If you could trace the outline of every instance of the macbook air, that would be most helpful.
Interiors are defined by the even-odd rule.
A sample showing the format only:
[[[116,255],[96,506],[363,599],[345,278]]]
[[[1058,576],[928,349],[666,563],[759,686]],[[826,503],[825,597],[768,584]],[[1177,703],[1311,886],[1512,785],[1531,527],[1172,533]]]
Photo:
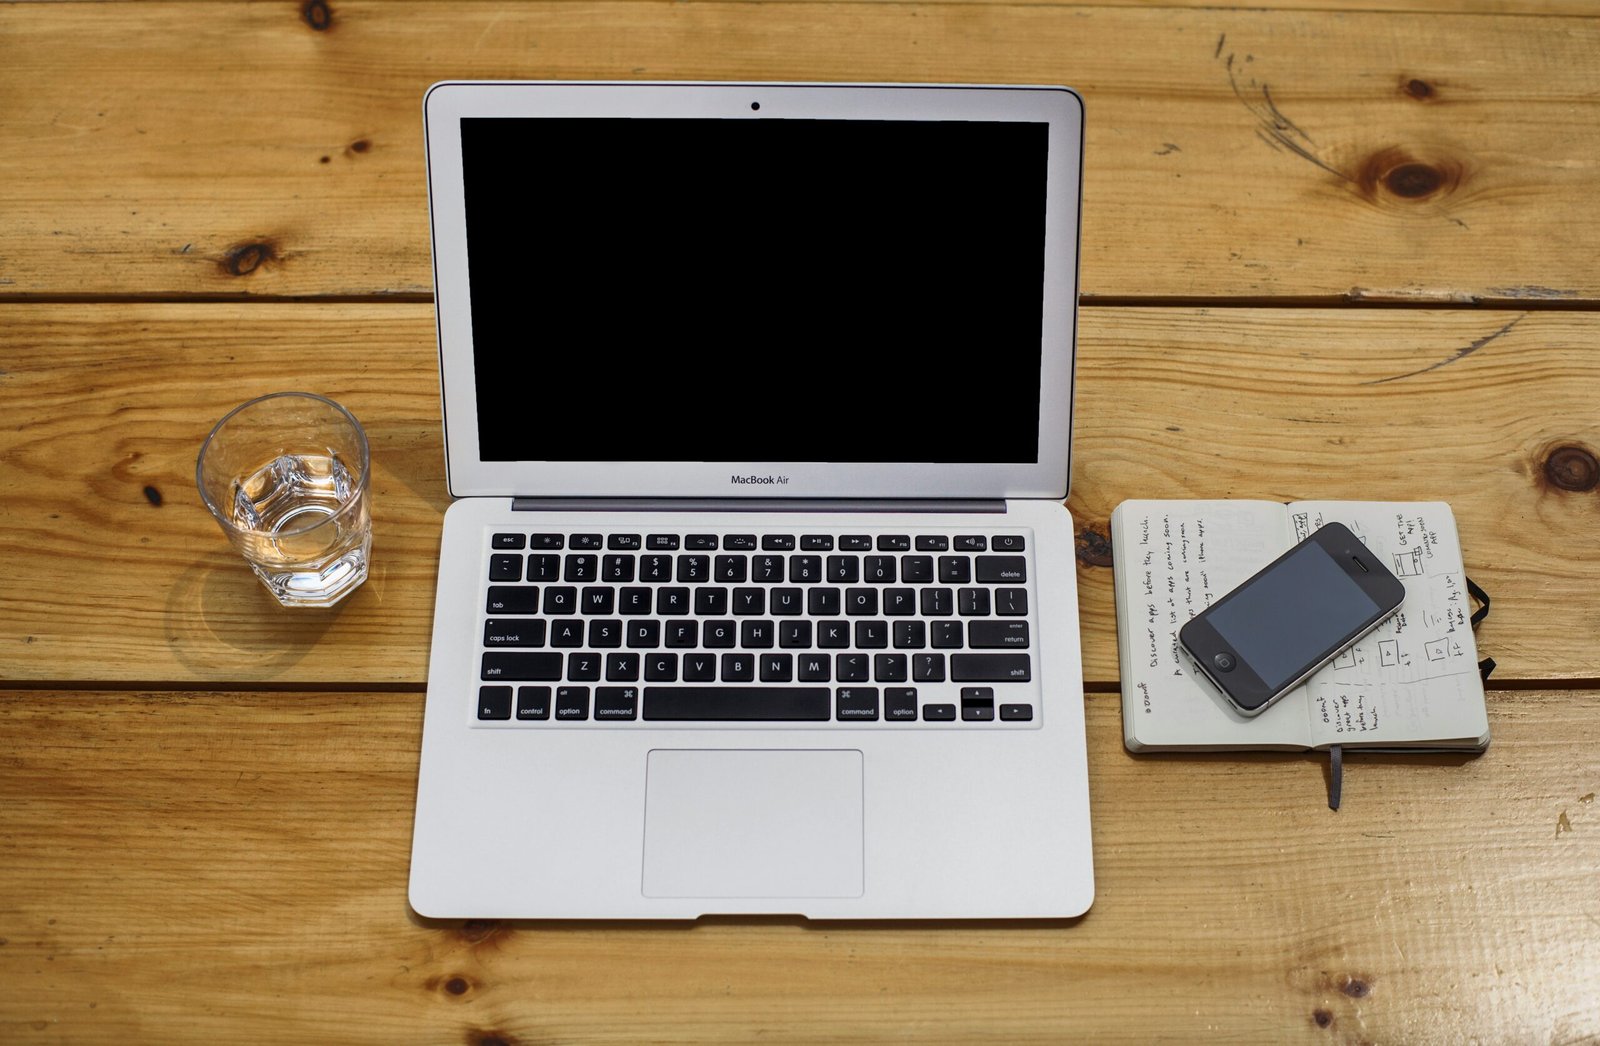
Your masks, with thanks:
[[[438,572],[409,891],[418,914],[454,918],[692,919],[709,913],[794,914],[816,919],[1069,918],[1087,910],[1093,890],[1073,525],[1068,515],[1083,134],[1081,98],[1062,87],[719,83],[438,83],[425,98],[427,161],[449,493]]]

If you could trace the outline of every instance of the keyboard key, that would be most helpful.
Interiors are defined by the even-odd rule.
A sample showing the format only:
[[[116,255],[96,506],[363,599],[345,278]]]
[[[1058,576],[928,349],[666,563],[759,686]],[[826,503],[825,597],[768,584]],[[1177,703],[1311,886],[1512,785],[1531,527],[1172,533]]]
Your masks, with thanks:
[[[975,574],[978,583],[996,584],[1019,584],[1027,580],[1026,561],[1025,556],[976,556],[975,561]]]
[[[804,609],[804,595],[802,589],[794,588],[773,588],[770,592],[770,612],[775,616],[797,616],[802,614]]]
[[[729,620],[712,620],[704,622],[703,646],[710,648],[732,648],[737,641],[737,631],[736,622]]]
[[[679,659],[678,654],[669,652],[657,652],[645,656],[644,667],[644,677],[646,681],[659,682],[667,682],[676,681],[678,677]]]
[[[564,536],[559,534],[533,534],[529,539],[529,548],[534,549],[548,549],[559,550],[564,548]]]
[[[485,686],[479,688],[478,707],[478,720],[510,720],[512,713],[512,688],[508,686]]]
[[[991,539],[991,548],[997,552],[1020,552],[1026,549],[1026,541],[1024,535],[993,535]]]
[[[555,720],[588,720],[590,689],[584,686],[566,686],[557,688],[555,698]]]
[[[922,615],[926,617],[940,617],[953,615],[954,606],[952,590],[948,588],[926,588],[921,590],[920,599]]]
[[[932,535],[918,535],[915,540],[916,551],[940,552],[949,550],[949,540],[946,536]]]
[[[562,655],[553,652],[521,653],[484,652],[481,662],[481,678],[485,680],[530,681],[556,681],[562,678]],[[509,703],[509,688],[507,688],[507,700]]]
[[[918,691],[914,688],[902,688],[890,687],[883,691],[884,720],[889,721],[915,721],[918,716]]]
[[[822,556],[797,555],[789,557],[789,570],[790,580],[796,583],[814,584],[823,580],[822,565]]]
[[[826,655],[818,654],[804,654],[797,657],[797,676],[800,682],[829,682],[831,678],[831,661]]]
[[[987,687],[970,687],[961,689],[961,716],[963,721],[993,721],[995,714],[994,690]]]
[[[522,686],[517,688],[517,696],[515,718],[519,721],[528,721],[547,720],[551,717],[552,701],[552,689],[546,686]]]
[[[934,561],[932,556],[901,556],[901,577],[904,582],[910,584],[925,584],[934,581]]]
[[[598,557],[591,554],[570,554],[565,557],[565,566],[563,580],[570,582],[590,582],[598,579]]]
[[[687,682],[710,682],[716,680],[717,656],[707,653],[688,653],[682,657],[682,679]]]
[[[866,682],[869,678],[869,668],[868,655],[859,653],[842,653],[835,656],[835,669],[836,677],[839,682]]]
[[[676,551],[680,545],[680,540],[677,534],[651,534],[646,539],[646,547],[651,550]]]
[[[615,590],[608,587],[596,587],[585,587],[581,594],[581,607],[584,614],[593,615],[614,614],[615,606]]]
[[[800,540],[800,549],[808,551],[831,551],[836,547],[832,535],[803,535]]]
[[[889,631],[887,622],[880,620],[864,620],[856,622],[854,627],[855,645],[857,649],[884,649],[888,647]]]
[[[543,613],[549,616],[571,615],[577,613],[578,605],[578,593],[576,587],[552,586],[544,589]]]
[[[629,648],[636,649],[647,649],[661,645],[661,622],[651,620],[628,622],[626,643]]]
[[[607,548],[616,551],[635,551],[641,549],[643,542],[638,534],[611,534],[607,540]]]
[[[909,617],[915,615],[917,602],[915,590],[910,588],[888,588],[883,591],[882,611],[885,616],[900,617]]]
[[[860,579],[860,560],[858,556],[838,555],[826,557],[826,578],[828,582],[836,584],[858,583]]]
[[[911,547],[911,540],[909,535],[879,535],[876,540],[876,546],[879,551],[909,551]]]
[[[955,704],[941,704],[924,705],[922,711],[924,721],[934,722],[955,721],[957,713]]]
[[[687,615],[690,611],[691,602],[689,589],[685,587],[664,587],[657,590],[656,596],[657,608],[657,613],[662,616],[678,616]]]
[[[746,616],[766,613],[766,590],[759,588],[740,588],[733,591],[733,613],[737,616]]]
[[[648,555],[641,558],[639,565],[639,580],[651,582],[666,582],[672,579],[673,556],[665,555]]]
[[[779,635],[779,646],[792,649],[806,649],[812,647],[812,622],[808,620],[786,620],[779,623],[778,629]]]
[[[782,682],[790,682],[793,677],[793,656],[785,653],[763,654],[759,662],[759,672],[761,681],[765,683]]]
[[[602,659],[600,655],[589,652],[575,652],[568,655],[567,659],[566,678],[571,681],[579,682],[600,680],[602,667]]]
[[[684,621],[670,621],[665,624],[665,647],[678,649],[696,647],[699,643],[699,622],[692,620]]]
[[[877,584],[893,584],[897,579],[897,562],[894,556],[866,556],[863,560],[863,577],[868,583]]]
[[[950,672],[952,680],[958,682],[982,682],[987,681],[1026,682],[1031,680],[1031,660],[1028,654],[974,654],[960,653],[950,655]]]
[[[844,596],[844,605],[846,614],[853,616],[873,615],[878,613],[879,602],[877,590],[864,588],[846,589]]]
[[[740,636],[740,647],[747,649],[770,649],[776,641],[776,631],[772,620],[762,620],[746,620],[741,623]]]
[[[927,644],[926,623],[917,619],[916,621],[898,621],[893,624],[893,645],[899,649],[923,649]]]
[[[677,556],[677,565],[676,580],[681,583],[702,583],[711,580],[711,557],[702,555],[690,555],[686,554]]]
[[[941,584],[968,584],[972,581],[970,557],[952,555],[938,557],[939,580]]]
[[[870,551],[874,545],[869,535],[844,535],[839,538],[838,548],[843,551]]]
[[[625,587],[620,590],[618,604],[618,612],[625,616],[639,616],[651,613],[652,607],[652,590],[644,587]]]
[[[809,590],[807,596],[807,613],[813,617],[827,617],[836,616],[842,613],[842,598],[840,589],[831,587],[820,587]]]
[[[602,686],[595,689],[594,712],[594,720],[636,720],[638,715],[638,690],[634,687],[608,687]]]
[[[532,586],[493,586],[488,589],[486,612],[493,614],[525,615],[538,613],[540,589]]]
[[[691,534],[684,537],[684,548],[692,550],[716,550],[718,546],[718,539],[716,535],[708,534]]]
[[[730,534],[723,537],[723,548],[732,551],[755,551],[758,547],[756,535],[746,534]]]
[[[714,568],[714,580],[724,584],[742,583],[748,580],[749,563],[747,557],[735,555],[720,555],[715,557]],[[680,576],[679,580],[694,580]]]
[[[1029,627],[1028,622],[1021,620],[991,620],[971,622],[968,629],[968,644],[975,649],[1016,648],[1027,648],[1030,644]]]
[[[1003,721],[1031,721],[1033,717],[1032,705],[1026,704],[1001,704],[999,708],[999,718]]]
[[[487,647],[539,647],[545,645],[546,633],[546,623],[542,620],[496,619],[492,618],[485,622],[483,645]]]
[[[524,557],[520,554],[497,554],[490,557],[489,580],[502,582],[509,581],[521,581],[523,577],[523,569]]]
[[[964,637],[963,624],[958,621],[937,621],[930,623],[932,632],[931,646],[937,649],[958,649],[964,646]]]
[[[722,654],[721,661],[721,667],[722,679],[726,682],[749,682],[754,680],[755,670],[755,656],[751,654],[739,653]]]
[[[907,656],[902,654],[885,653],[873,655],[873,677],[875,682],[886,683],[906,682],[908,676]]]
[[[644,687],[643,718],[648,721],[825,721],[832,717],[831,694],[827,687],[680,687]]]
[[[768,584],[781,584],[785,579],[785,557],[774,555],[763,555],[752,558],[750,577],[752,581]]]
[[[954,549],[962,551],[987,551],[987,542],[985,537],[981,535],[958,535],[954,538],[953,545]]]
[[[1025,616],[1028,612],[1028,597],[1026,589],[1018,588],[997,588],[995,592],[995,609],[997,614],[1001,616]]]
[[[603,580],[614,583],[631,582],[635,579],[635,558],[630,555],[606,555],[602,560],[601,572]]]
[[[622,645],[623,635],[623,624],[619,619],[609,618],[597,618],[589,621],[589,645],[600,649],[618,648]]]
[[[531,581],[547,582],[560,580],[560,573],[561,557],[556,554],[530,554],[527,558],[526,580]]]
[[[796,549],[796,540],[794,535],[768,534],[761,537],[761,548],[766,551],[788,551]]]
[[[729,610],[728,589],[720,587],[701,587],[694,590],[694,598],[695,614],[703,616],[722,616],[728,614]]]
[[[964,617],[987,616],[991,613],[991,602],[989,589],[963,588],[958,591],[958,610],[960,615]]]
[[[603,539],[601,534],[572,534],[569,540],[569,548],[576,550],[600,550],[603,546]]]
[[[817,647],[825,649],[833,649],[849,647],[850,633],[848,624],[843,621],[833,620],[817,621]]]
[[[491,547],[495,549],[508,550],[519,550],[524,548],[526,544],[526,536],[520,533],[497,533],[492,536]]]
[[[605,677],[608,682],[634,682],[639,679],[641,667],[641,656],[635,653],[613,653],[605,656]]]
[[[565,618],[550,622],[550,646],[558,648],[575,648],[583,645],[585,632],[583,622],[575,618]]]
[[[839,721],[875,721],[879,719],[878,689],[874,687],[840,687],[836,692],[836,716]]]
[[[946,677],[945,655],[937,653],[916,654],[912,658],[912,678],[917,682],[944,682]]]

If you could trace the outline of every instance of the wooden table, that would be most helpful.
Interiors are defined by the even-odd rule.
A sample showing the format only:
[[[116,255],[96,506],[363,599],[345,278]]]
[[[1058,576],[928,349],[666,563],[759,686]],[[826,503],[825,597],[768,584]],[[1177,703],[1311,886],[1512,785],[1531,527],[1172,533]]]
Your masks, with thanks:
[[[1218,10],[1185,0],[1074,2],[201,2],[0,4],[0,1041],[461,1042],[921,1039],[1522,1043],[1600,1041],[1600,526],[1600,21],[1590,0],[1357,0],[1266,0],[1266,9]],[[408,912],[405,888],[443,480],[420,121],[425,86],[454,77],[1069,82],[1087,97],[1088,133],[1073,515],[1077,518],[1099,900],[1071,923],[813,925],[790,919],[715,919],[692,925],[435,923]],[[1299,754],[1133,758],[1122,747],[1106,523],[1111,508],[1128,496],[1443,499],[1456,507],[1469,571],[1495,598],[1478,645],[1499,663],[1489,700],[1494,745],[1480,759],[1350,757],[1341,812],[1326,809],[1321,764]],[[235,402],[282,387],[311,387],[345,402],[367,423],[374,445],[375,573],[333,613],[277,611],[204,514],[193,486],[193,456],[208,426]]]

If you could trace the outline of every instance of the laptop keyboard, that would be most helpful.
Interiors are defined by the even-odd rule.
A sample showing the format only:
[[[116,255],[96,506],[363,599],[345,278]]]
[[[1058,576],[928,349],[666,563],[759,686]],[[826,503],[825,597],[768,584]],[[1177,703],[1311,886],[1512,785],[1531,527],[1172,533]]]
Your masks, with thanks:
[[[735,723],[745,726],[939,724],[988,729],[1036,725],[1039,714],[1032,556],[1026,533],[969,529],[887,533],[749,532],[559,532],[531,529],[493,531],[489,542],[476,712],[478,726],[526,726]]]

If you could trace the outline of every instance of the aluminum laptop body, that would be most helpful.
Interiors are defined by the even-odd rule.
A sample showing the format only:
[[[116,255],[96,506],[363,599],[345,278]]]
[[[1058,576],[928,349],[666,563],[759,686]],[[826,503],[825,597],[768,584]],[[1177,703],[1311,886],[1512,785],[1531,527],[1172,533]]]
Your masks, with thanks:
[[[1082,101],[1058,87],[679,83],[441,83],[425,99],[428,172],[449,490],[439,567],[409,887],[418,914],[446,918],[691,919],[708,913],[797,914],[816,919],[1076,917],[1093,896],[1073,527],[1067,511],[1081,195]]]

